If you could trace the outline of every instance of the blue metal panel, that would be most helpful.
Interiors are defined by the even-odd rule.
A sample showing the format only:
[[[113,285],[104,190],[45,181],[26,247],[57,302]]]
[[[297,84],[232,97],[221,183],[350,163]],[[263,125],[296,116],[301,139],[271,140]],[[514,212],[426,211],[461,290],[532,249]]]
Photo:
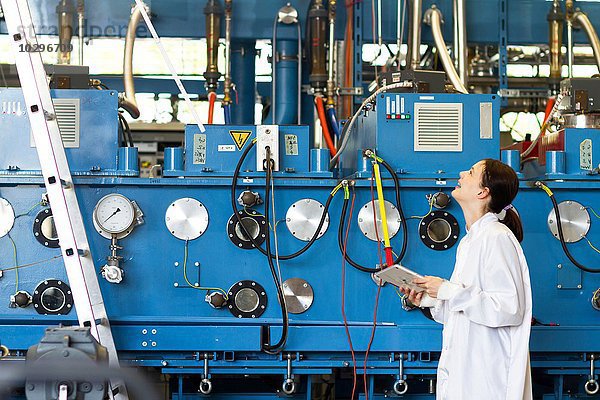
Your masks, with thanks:
[[[342,160],[342,167],[345,175],[357,169],[357,150],[376,149],[379,156],[386,160],[394,160],[393,165],[399,173],[411,176],[436,175],[440,177],[457,177],[460,171],[467,170],[478,160],[488,157],[499,158],[499,129],[497,124],[492,124],[491,138],[481,138],[480,115],[480,106],[483,102],[492,104],[492,122],[499,119],[499,98],[494,95],[420,94],[389,93],[378,96],[375,110],[365,118],[359,118]],[[415,151],[415,104],[428,104],[435,103],[461,104],[462,108],[462,151]]]
[[[241,152],[255,137],[256,127],[251,125],[233,126],[222,126],[218,125],[206,126],[206,133],[201,134],[197,126],[190,125],[186,127],[185,140],[185,172],[177,172],[165,171],[165,176],[216,176],[231,175],[239,159]],[[279,173],[291,177],[316,176],[329,177],[333,175],[328,172],[310,172],[309,147],[309,134],[307,126],[279,126],[280,138],[280,160]],[[254,154],[250,154],[241,169],[247,175],[256,169],[256,160]],[[235,143],[234,138],[237,132],[248,136],[239,148]],[[289,142],[296,140],[296,145]]]
[[[52,90],[51,94],[54,99],[78,99],[80,109],[80,131],[79,146],[75,148],[66,148],[66,154],[73,175],[138,175],[136,170],[118,172],[118,100],[117,92],[111,91],[89,90]],[[0,117],[0,147],[7,149],[18,149],[18,151],[6,151],[0,152],[0,174],[6,174],[16,172],[23,174],[41,174],[37,152],[33,144],[33,140],[23,97],[20,89],[4,89],[0,95],[0,101],[2,105],[2,113]]]

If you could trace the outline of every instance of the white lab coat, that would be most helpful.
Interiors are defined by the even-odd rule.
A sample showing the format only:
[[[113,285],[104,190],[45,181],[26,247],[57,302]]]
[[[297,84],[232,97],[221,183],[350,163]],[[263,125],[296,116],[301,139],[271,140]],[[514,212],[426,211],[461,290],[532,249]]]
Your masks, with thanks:
[[[437,374],[437,400],[532,400],[529,358],[529,344],[532,310],[531,288],[528,267],[521,246],[509,228],[500,222],[495,214],[488,213],[473,224],[458,246],[455,267],[450,281],[445,281],[440,288],[437,300],[424,297],[422,306],[431,306],[432,315],[436,321],[443,324],[443,347]]]

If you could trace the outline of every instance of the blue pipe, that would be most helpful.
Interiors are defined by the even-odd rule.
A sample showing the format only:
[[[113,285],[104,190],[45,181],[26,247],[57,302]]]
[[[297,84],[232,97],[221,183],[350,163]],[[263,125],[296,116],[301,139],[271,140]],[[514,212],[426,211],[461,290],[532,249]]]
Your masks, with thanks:
[[[298,90],[297,86],[298,74],[298,65],[297,61],[298,47],[297,41],[291,40],[277,40],[277,51],[279,55],[279,61],[275,63],[276,73],[276,116],[271,115],[271,120],[275,124],[294,124],[297,122],[298,98]]]
[[[331,107],[327,109],[327,115],[329,124],[334,135],[339,139],[340,135],[339,127],[336,115],[335,107]]]
[[[226,125],[231,125],[231,105],[224,105],[223,108],[224,116],[224,120]]]
[[[237,125],[254,125],[254,115],[256,96],[255,63],[256,51],[256,44],[254,40],[232,40],[231,45],[231,61],[232,81],[235,85],[236,91],[232,91],[231,95],[233,102],[230,111],[230,123]]]

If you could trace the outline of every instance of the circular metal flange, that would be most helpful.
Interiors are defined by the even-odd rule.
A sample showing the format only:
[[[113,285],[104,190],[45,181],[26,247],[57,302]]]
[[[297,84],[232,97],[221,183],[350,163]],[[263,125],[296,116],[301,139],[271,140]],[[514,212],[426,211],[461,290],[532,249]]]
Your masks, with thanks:
[[[568,243],[573,243],[579,241],[586,235],[590,228],[590,217],[586,208],[578,202],[572,201],[564,201],[558,204],[561,220],[561,224],[565,242]],[[554,207],[549,214],[547,221],[548,227],[556,239],[559,240],[558,229],[556,221],[556,215]]]
[[[376,200],[375,205],[375,218],[373,212],[373,202],[366,203],[360,210],[358,214],[358,224],[361,231],[367,238],[373,241],[377,241],[378,236],[380,241],[383,241],[383,228],[378,204]],[[399,232],[401,221],[400,215],[396,207],[390,202],[386,200],[385,205],[386,216],[390,238],[392,238]],[[375,229],[375,219],[376,217],[377,231],[377,235]]]
[[[324,205],[314,199],[305,198],[293,203],[288,209],[286,215],[286,223],[287,227],[293,236],[298,239],[304,241],[310,241],[314,235],[318,227],[324,211]],[[317,238],[318,239],[327,231],[329,224],[329,215],[327,214]]]
[[[15,217],[14,211],[12,206],[5,198],[0,198],[0,238],[4,236],[9,233],[13,226],[14,225]]]
[[[35,289],[32,298],[32,302],[35,309],[39,314],[48,315],[64,315],[69,313],[73,307],[73,296],[70,288],[65,282],[54,279],[48,279],[40,283]]]
[[[265,312],[267,305],[267,296],[263,287],[256,282],[249,280],[244,280],[236,283],[228,290],[228,309],[236,318],[258,318]]]
[[[209,217],[207,209],[202,203],[195,199],[191,198],[182,198],[171,203],[166,212],[165,217],[165,221],[167,228],[172,235],[181,240],[193,240],[201,236],[207,229],[209,222]]]
[[[266,235],[267,225],[265,217],[252,210],[239,210],[238,214],[247,231],[251,234],[255,242],[260,245],[265,241]],[[230,240],[238,247],[244,249],[253,249],[254,245],[245,233],[233,214],[229,219],[227,225],[227,233]]]
[[[306,281],[300,278],[290,278],[283,282],[282,287],[286,305],[289,313],[296,314],[300,314],[308,310],[311,306],[314,300],[314,293],[310,284]]]
[[[446,250],[452,247],[458,241],[459,231],[459,226],[455,217],[451,214],[445,211],[434,211],[421,220],[419,228],[419,235],[423,243],[428,247],[434,250]]]
[[[46,208],[38,213],[34,220],[33,231],[34,236],[38,242],[47,247],[52,248],[58,248],[60,247],[53,216],[50,208]]]
[[[125,196],[117,193],[110,193],[99,200],[94,208],[92,220],[94,227],[99,234],[106,239],[111,239],[114,235],[118,240],[127,237],[132,232],[136,225],[135,221],[138,214],[139,208],[133,204],[136,203]],[[124,230],[120,232],[114,233],[109,232],[98,223],[98,208],[111,199],[118,202],[120,199],[129,213],[133,208],[133,219],[128,227]],[[126,202],[130,202],[131,209],[130,209]]]

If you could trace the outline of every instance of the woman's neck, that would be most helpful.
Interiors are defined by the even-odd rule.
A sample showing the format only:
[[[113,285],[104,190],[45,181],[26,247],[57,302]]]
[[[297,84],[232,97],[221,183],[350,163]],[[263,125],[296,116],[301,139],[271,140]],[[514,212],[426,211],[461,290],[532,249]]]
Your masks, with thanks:
[[[477,207],[473,207],[461,206],[462,208],[466,223],[466,228],[469,230],[474,223],[486,214],[486,212],[484,208]]]

